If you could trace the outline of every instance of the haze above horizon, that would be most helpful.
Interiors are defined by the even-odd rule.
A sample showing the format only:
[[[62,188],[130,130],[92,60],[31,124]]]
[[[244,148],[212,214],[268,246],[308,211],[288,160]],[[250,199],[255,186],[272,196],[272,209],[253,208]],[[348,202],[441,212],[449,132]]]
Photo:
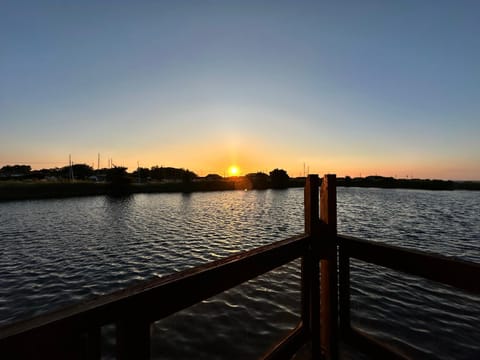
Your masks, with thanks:
[[[283,168],[292,176],[302,176],[306,165],[312,173],[335,173],[339,176],[360,176],[373,175],[460,180],[480,180],[480,28],[478,20],[480,3],[473,1],[350,1],[330,3],[314,1],[80,1],[7,1],[0,4],[0,165],[26,164],[41,168],[67,165],[70,153],[74,162],[97,166],[97,154],[101,153],[101,167],[106,167],[108,159],[130,169],[158,165],[187,168],[202,176],[211,173],[224,174],[235,166],[239,174]]]

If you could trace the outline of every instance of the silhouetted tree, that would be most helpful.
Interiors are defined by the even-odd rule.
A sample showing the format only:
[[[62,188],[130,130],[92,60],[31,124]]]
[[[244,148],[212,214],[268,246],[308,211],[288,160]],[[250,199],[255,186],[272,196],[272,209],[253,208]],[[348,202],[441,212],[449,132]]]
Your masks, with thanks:
[[[150,169],[146,168],[139,168],[133,172],[132,175],[133,175],[135,179],[139,179],[142,181],[146,181],[150,176]]]
[[[289,177],[286,171],[282,169],[275,169],[270,172],[270,176],[271,184],[272,188],[278,189],[287,188],[288,186],[289,181]]]
[[[75,164],[72,166],[74,177],[77,179],[86,179],[94,174],[94,171],[92,167],[88,165],[84,164]]]
[[[189,169],[185,170],[182,169],[183,172],[182,177],[182,182],[184,183],[188,183],[192,182],[193,179],[197,177],[198,176],[194,173],[188,170]]]
[[[345,176],[344,183],[345,186],[347,187],[351,185],[352,180],[350,176]]]
[[[197,175],[191,171],[177,168],[167,167],[161,167],[155,166],[151,168],[150,173],[151,178],[157,180],[170,180],[185,181],[185,178],[188,177],[192,179],[197,177]]]
[[[114,167],[107,170],[106,180],[109,184],[109,194],[113,196],[119,196],[126,195],[131,193],[131,187],[130,187],[132,180],[128,174],[125,167]]]
[[[59,177],[60,176],[64,178],[69,178],[71,173],[70,170],[74,171],[73,172],[73,175],[75,179],[82,179],[82,180],[87,178],[95,173],[92,167],[88,165],[84,164],[74,164],[70,169],[70,166],[66,166],[60,169]]]
[[[264,189],[268,188],[269,182],[269,177],[267,174],[260,172],[256,172],[258,173],[251,173],[246,175],[247,178],[250,182],[253,189]]]
[[[7,166],[3,166],[0,170],[0,175],[3,175],[4,177],[21,176],[25,176],[29,174],[31,170],[31,166],[29,165],[5,165]]]

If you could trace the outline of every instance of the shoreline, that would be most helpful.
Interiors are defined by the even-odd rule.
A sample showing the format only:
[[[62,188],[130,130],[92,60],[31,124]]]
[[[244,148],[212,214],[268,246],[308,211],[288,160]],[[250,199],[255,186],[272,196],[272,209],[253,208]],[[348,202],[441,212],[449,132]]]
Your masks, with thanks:
[[[114,189],[109,183],[97,183],[85,181],[69,182],[37,182],[15,181],[0,182],[0,202],[24,200],[47,199],[92,196],[122,196],[140,193],[150,194],[157,193],[186,193],[216,191],[251,190],[261,190],[274,188],[269,183],[259,187],[243,178],[238,178],[233,180],[229,179],[212,181],[195,181],[186,183],[180,182],[155,182],[131,184],[120,189]],[[469,181],[465,182],[459,182],[438,180],[400,179],[377,177],[351,179],[347,178],[338,178],[337,187],[379,188],[394,189],[430,190],[436,191],[449,190],[461,190],[480,191],[480,182]],[[296,178],[289,181],[288,185],[284,188],[304,187],[304,178]]]
[[[222,191],[249,190],[260,190],[274,188],[270,186],[255,187],[250,183],[243,181],[218,180],[220,181],[211,181],[183,183],[181,182],[149,183],[133,184],[123,186],[119,188],[112,186],[108,183],[98,183],[81,181],[73,182],[16,182],[0,183],[0,202],[27,200],[68,198],[73,197],[98,196],[106,196],[119,197],[142,193],[146,194],[163,193],[183,193],[185,194],[197,192]],[[286,188],[295,187],[303,187],[303,182],[291,182]]]

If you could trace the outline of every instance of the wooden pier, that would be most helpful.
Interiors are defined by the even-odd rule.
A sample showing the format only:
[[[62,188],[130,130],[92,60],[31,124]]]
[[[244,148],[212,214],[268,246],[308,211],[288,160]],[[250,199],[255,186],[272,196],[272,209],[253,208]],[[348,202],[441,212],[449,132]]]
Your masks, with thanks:
[[[158,279],[143,282],[135,286],[99,298],[0,328],[0,357],[7,359],[47,358],[52,359],[101,359],[101,327],[110,324],[116,324],[117,359],[148,359],[150,355],[150,324],[301,257],[301,318],[297,326],[265,355],[262,359],[288,359],[307,343],[311,348],[311,356],[315,359],[337,359],[339,355],[339,341],[349,343],[369,354],[373,358],[401,359],[406,357],[388,346],[352,327],[350,321],[350,259],[353,258],[453,286],[471,293],[480,294],[480,264],[473,263],[377,243],[337,234],[336,203],[336,175],[326,175],[320,184],[318,176],[310,175],[307,179],[305,189],[305,230],[304,234],[238,254],[188,270]]]

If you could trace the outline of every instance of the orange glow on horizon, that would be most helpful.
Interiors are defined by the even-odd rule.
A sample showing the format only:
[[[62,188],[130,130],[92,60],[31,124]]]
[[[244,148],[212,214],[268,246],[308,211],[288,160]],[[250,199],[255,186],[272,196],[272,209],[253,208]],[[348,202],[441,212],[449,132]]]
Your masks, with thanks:
[[[229,167],[228,172],[229,176],[238,176],[240,173],[240,171],[238,167],[234,165],[233,165]]]
[[[172,144],[167,147],[151,146],[140,147],[134,151],[130,148],[120,148],[109,151],[101,149],[82,153],[78,151],[72,152],[72,161],[77,164],[85,164],[97,168],[98,153],[101,153],[100,168],[107,167],[109,159],[113,159],[114,165],[127,167],[129,172],[134,172],[139,164],[143,169],[158,166],[182,168],[195,172],[199,176],[205,176],[209,174],[217,174],[221,176],[239,176],[259,172],[268,173],[276,168],[285,169],[290,177],[299,177],[306,173],[322,175],[328,173],[334,173],[339,177],[364,177],[372,175],[387,176],[398,178],[442,179],[447,180],[478,180],[478,168],[471,168],[468,161],[458,161],[453,165],[451,161],[443,163],[433,158],[415,158],[409,154],[405,155],[384,155],[376,158],[360,154],[340,154],[333,152],[322,154],[302,153],[286,147],[263,144],[259,145],[257,140],[253,139],[247,144],[232,145],[220,142],[211,144]],[[32,165],[32,170],[68,166],[68,155],[61,158],[49,153],[26,154],[26,159],[14,159],[1,162],[0,166],[19,164]]]

